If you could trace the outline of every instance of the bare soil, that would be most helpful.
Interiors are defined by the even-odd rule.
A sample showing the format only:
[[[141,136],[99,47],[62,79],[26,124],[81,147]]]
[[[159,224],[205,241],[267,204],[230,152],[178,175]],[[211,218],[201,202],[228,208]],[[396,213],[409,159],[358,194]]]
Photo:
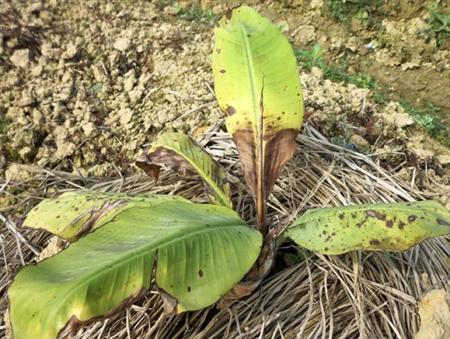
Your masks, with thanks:
[[[86,175],[104,175],[134,172],[133,161],[142,144],[151,141],[159,131],[175,129],[198,135],[209,126],[223,118],[214,97],[210,61],[210,54],[213,42],[212,23],[203,19],[191,21],[180,15],[176,6],[161,1],[147,2],[120,2],[90,1],[66,6],[56,2],[40,2],[6,3],[1,6],[2,43],[0,53],[0,171],[4,173],[10,163],[30,163],[43,167],[73,171]],[[448,119],[449,87],[449,51],[422,37],[425,6],[414,2],[383,8],[386,12],[380,25],[370,29],[357,23],[336,23],[329,15],[322,0],[260,3],[249,1],[281,26],[296,48],[309,46],[318,41],[328,50],[327,58],[331,60],[349,59],[351,72],[367,72],[374,76],[398,98],[419,99],[423,97],[442,108],[441,113]],[[404,116],[403,109],[395,102],[383,107],[374,102],[372,91],[325,80],[319,69],[309,73],[302,72],[307,120],[319,127],[325,135],[335,138],[338,143],[354,144],[367,152],[380,152],[388,144],[390,148],[405,147],[420,158],[439,158],[443,166],[448,164],[449,151],[432,142]],[[218,15],[234,3],[207,1],[200,4]],[[403,115],[403,122],[395,122],[391,116]],[[370,40],[376,48],[369,50],[366,46]],[[422,151],[424,143],[428,151]]]

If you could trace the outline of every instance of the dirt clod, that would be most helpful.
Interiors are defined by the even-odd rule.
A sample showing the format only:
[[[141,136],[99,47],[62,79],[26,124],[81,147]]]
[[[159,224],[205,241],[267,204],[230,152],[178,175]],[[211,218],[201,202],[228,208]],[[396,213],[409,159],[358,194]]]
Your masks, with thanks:
[[[420,329],[416,334],[414,338],[417,339],[443,339],[450,338],[450,294],[444,290],[432,290],[423,297],[419,303],[419,313],[421,321]]]

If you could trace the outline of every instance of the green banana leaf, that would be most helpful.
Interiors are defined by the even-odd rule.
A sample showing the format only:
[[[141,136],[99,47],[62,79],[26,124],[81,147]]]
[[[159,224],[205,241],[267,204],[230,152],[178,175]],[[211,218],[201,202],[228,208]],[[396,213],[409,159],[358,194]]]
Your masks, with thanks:
[[[265,204],[284,164],[293,156],[295,149],[295,140],[303,121],[303,101],[296,61],[293,51],[288,41],[281,33],[278,27],[249,7],[243,6],[232,11],[231,16],[224,16],[215,30],[215,45],[212,57],[215,83],[215,91],[220,107],[227,115],[226,126],[233,138],[238,150],[245,179],[256,203],[259,225],[264,224]]]
[[[170,168],[181,172],[186,175],[196,173],[200,175],[207,185],[207,192],[214,203],[228,207],[232,207],[232,203],[230,199],[230,189],[226,179],[226,174],[222,167],[202,148],[190,137],[182,133],[164,133],[152,144],[136,162],[137,166],[143,169],[149,175],[157,181],[161,166],[166,166]]]
[[[298,218],[286,231],[286,235],[299,245],[313,251],[325,254],[339,254],[359,249],[372,250],[404,251],[427,238],[450,234],[450,212],[437,201],[421,201],[404,203],[359,205],[336,208],[327,208],[310,210]]]
[[[91,319],[107,316],[127,305],[149,287],[153,276],[158,287],[176,301],[176,312],[201,309],[215,302],[241,280],[258,257],[263,236],[257,231],[248,227],[233,210],[215,205],[201,205],[180,201],[170,201],[145,207],[132,207],[121,212],[102,226],[69,246],[66,250],[33,266],[24,267],[17,275],[8,292],[12,329],[15,339],[28,339],[33,338],[46,339],[55,338],[61,330],[68,331]]]
[[[109,221],[120,212],[131,207],[140,206],[155,206],[161,203],[169,201],[187,201],[181,197],[171,196],[142,195],[136,196],[120,193],[103,193],[84,191],[65,192],[57,198],[45,199],[30,211],[25,220],[23,225],[26,227],[44,229],[65,239],[70,241],[74,241],[82,235],[100,226]]]

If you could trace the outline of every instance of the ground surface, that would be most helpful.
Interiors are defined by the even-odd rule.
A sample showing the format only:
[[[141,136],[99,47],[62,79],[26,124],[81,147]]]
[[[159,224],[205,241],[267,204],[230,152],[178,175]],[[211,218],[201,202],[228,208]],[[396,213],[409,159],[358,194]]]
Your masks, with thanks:
[[[138,2],[80,1],[62,5],[59,1],[0,4],[0,214],[20,218],[41,197],[71,186],[68,182],[90,188],[95,181],[85,177],[126,176],[139,173],[133,162],[142,145],[154,139],[161,130],[180,130],[198,136],[223,118],[214,96],[210,60],[213,43],[213,27],[215,18],[234,2],[202,1],[198,6],[182,7],[193,2],[152,1]],[[392,176],[407,193],[382,193],[381,200],[435,198],[450,206],[450,157],[448,132],[450,111],[450,48],[446,24],[438,29],[430,15],[432,2],[401,1],[353,9],[336,6],[342,1],[323,0],[302,1],[287,0],[283,1],[248,1],[279,25],[292,42],[298,56],[305,101],[305,124],[316,129],[331,142],[326,151],[337,147],[360,152],[374,163],[372,172]],[[313,191],[330,165],[325,155],[321,169],[303,194]],[[322,200],[308,201],[312,206],[333,200],[337,193],[324,189]],[[54,174],[41,180],[37,175],[43,167],[64,174],[64,180]],[[4,293],[9,280],[0,284],[1,296],[0,311],[6,307]],[[437,13],[449,13],[448,4],[443,1],[433,10]],[[41,235],[31,235],[38,246],[45,246],[47,238]],[[417,328],[417,322],[408,314],[407,332]],[[15,251],[10,270],[20,267],[20,262]],[[334,184],[345,182],[346,176],[337,171]],[[6,242],[12,250],[16,244],[11,236]],[[305,289],[309,286],[308,276],[301,277]],[[361,165],[361,178],[365,177],[366,165]],[[29,252],[26,260],[34,260],[33,252]],[[305,144],[311,154],[318,150]],[[347,200],[343,198],[333,202],[338,205]],[[421,293],[421,288],[412,292],[415,297]],[[298,329],[291,320],[293,334]],[[49,180],[52,187],[43,189]],[[292,294],[293,305],[298,297]],[[310,158],[307,152],[303,164]],[[341,159],[344,173],[346,163]]]

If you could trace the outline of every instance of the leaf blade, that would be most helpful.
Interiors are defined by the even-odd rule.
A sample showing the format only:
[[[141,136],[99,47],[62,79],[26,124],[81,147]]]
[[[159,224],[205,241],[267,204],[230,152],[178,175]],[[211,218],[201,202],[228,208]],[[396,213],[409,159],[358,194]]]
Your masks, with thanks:
[[[226,121],[227,127],[237,146],[245,179],[257,206],[259,223],[263,224],[265,204],[282,167],[293,155],[295,148],[295,138],[301,126],[303,118],[303,102],[295,57],[289,42],[272,23],[247,6],[243,6],[233,10],[230,20],[226,17],[221,20],[219,27],[215,29],[215,46],[213,54],[213,69],[215,81],[215,92],[221,108],[228,116]]]
[[[197,205],[187,202],[176,201],[164,203],[154,207],[134,207],[123,211],[107,224],[70,245],[67,250],[34,266],[28,266],[20,271],[8,292],[13,331],[16,338],[54,338],[65,325],[73,326],[112,311],[121,305],[124,300],[131,300],[144,289],[149,289],[153,263],[157,262],[156,279],[158,286],[178,299],[178,312],[202,308],[215,302],[242,278],[257,258],[262,240],[261,234],[250,228],[232,211],[224,207],[212,205]],[[214,252],[214,247],[225,234],[229,241],[221,243],[227,256]],[[204,244],[209,234],[212,246],[209,251]],[[230,259],[230,254],[236,250],[240,257]],[[204,286],[210,286],[207,294],[203,292]],[[189,249],[188,253],[183,253],[182,249]]]
[[[440,236],[450,234],[450,213],[439,203],[435,201],[422,201],[407,203],[359,205],[336,208],[315,209],[309,211],[297,219],[286,231],[286,235],[302,247],[324,254],[340,254],[357,249],[380,251],[378,250],[403,251],[430,237]]]
[[[82,235],[96,228],[100,227],[111,219],[116,215],[125,209],[137,206],[155,206],[161,203],[169,201],[185,201],[183,198],[175,196],[161,196],[149,194],[133,195],[121,193],[102,193],[86,191],[74,191],[72,192],[66,192],[55,198],[45,199],[30,211],[24,221],[24,226],[29,228],[44,229],[69,241],[75,241]]]

